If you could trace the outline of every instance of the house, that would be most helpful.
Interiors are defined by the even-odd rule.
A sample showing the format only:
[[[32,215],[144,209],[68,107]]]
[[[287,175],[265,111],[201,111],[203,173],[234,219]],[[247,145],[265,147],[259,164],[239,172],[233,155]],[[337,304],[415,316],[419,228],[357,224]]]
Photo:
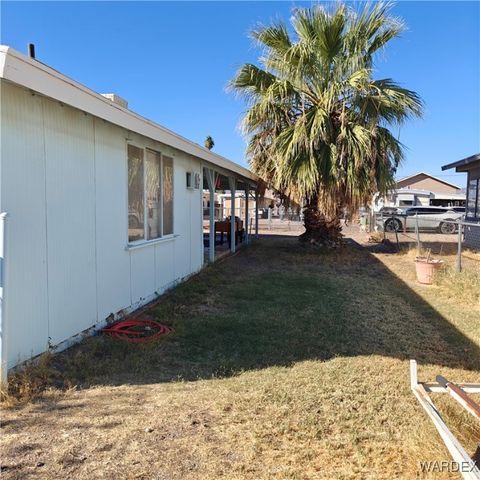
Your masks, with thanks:
[[[452,184],[434,176],[424,172],[421,172],[401,179],[396,182],[396,189],[404,192],[411,189],[422,190],[430,193],[430,199],[428,205],[442,206],[446,207],[451,206],[462,206],[465,201],[465,194],[459,186]]]
[[[465,227],[464,240],[465,245],[472,248],[480,249],[480,152],[471,156],[450,164],[443,166],[441,170],[447,170],[455,168],[456,172],[463,172],[467,173],[467,191],[466,214],[465,220],[467,224]],[[473,224],[479,223],[478,227]]]
[[[394,207],[427,206],[431,205],[448,207],[451,206],[463,206],[465,203],[465,195],[460,187],[450,183],[424,172],[418,173],[398,180],[395,185],[395,189],[391,191],[384,197],[377,194],[374,198],[374,210],[378,211],[382,207]]]
[[[212,196],[216,190],[256,192],[258,178],[248,170],[176,134],[129,110],[125,101],[114,95],[102,96],[36,60],[5,46],[0,46],[1,121],[0,192],[0,252],[2,271],[0,301],[2,381],[8,369],[51,348],[62,349],[88,333],[105,325],[106,319],[118,318],[150,301],[180,281],[200,270],[204,263],[202,188],[208,188]],[[213,244],[208,253],[208,260],[216,259]],[[230,249],[236,250],[234,239]]]

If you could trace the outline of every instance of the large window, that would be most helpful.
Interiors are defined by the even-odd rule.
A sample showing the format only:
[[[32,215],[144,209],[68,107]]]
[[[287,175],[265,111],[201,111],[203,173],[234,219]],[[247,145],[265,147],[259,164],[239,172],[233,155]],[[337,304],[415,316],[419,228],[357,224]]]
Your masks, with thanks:
[[[132,145],[128,145],[128,242],[157,239],[163,236],[173,234],[173,160],[169,157],[163,156],[158,152],[147,149],[143,149]]]
[[[173,161],[171,158],[163,156],[163,183],[162,181],[163,188],[163,234],[165,235],[173,233]]]
[[[132,145],[128,145],[128,224],[129,228],[128,230],[129,242],[135,241],[144,238],[144,165],[143,150]]]
[[[467,201],[466,216],[467,218],[471,218],[480,219],[480,184],[479,186],[480,179],[470,179],[468,183]]]

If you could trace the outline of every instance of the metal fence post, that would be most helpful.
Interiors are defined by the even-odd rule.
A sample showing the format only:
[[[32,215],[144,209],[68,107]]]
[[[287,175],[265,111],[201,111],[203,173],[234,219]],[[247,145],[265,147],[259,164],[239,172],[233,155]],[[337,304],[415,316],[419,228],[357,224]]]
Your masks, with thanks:
[[[462,261],[461,257],[462,247],[462,226],[461,219],[458,223],[458,243],[457,252],[456,267],[456,271],[461,273],[462,269]]]
[[[396,238],[397,250],[399,253],[400,251],[399,241],[398,234],[398,227],[397,229],[398,224],[397,224],[395,215],[392,216],[393,220],[393,224]]]
[[[417,252],[419,256],[420,254],[421,248],[419,232],[418,217],[418,212],[416,212],[415,217],[415,230],[417,242]]]

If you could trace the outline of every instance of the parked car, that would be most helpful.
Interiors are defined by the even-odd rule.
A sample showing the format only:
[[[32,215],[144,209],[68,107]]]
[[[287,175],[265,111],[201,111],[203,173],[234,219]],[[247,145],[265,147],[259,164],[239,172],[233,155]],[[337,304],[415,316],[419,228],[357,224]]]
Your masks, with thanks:
[[[437,231],[443,234],[451,234],[456,232],[457,227],[455,222],[461,219],[463,215],[462,212],[457,212],[452,209],[454,208],[435,207],[432,206],[428,207],[413,207],[405,209],[401,214],[384,215],[377,218],[377,225],[381,228],[388,232],[408,230],[415,230],[417,221],[419,230],[432,230]]]
[[[403,214],[405,210],[404,208],[396,207],[384,206],[379,210],[379,214],[388,215],[395,215],[393,214],[399,215]]]

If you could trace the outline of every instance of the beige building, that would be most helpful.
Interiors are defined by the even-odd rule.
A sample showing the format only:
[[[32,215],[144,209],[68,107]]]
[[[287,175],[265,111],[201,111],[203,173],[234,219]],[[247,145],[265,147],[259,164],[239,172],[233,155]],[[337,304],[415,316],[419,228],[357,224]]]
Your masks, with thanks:
[[[378,195],[374,196],[374,210],[378,210],[383,207],[398,207],[421,206],[427,206],[431,205],[448,207],[455,206],[464,206],[466,197],[464,192],[461,187],[450,183],[424,172],[420,172],[415,174],[401,179],[396,182],[396,189],[389,192],[384,198]]]
[[[445,181],[424,172],[422,172],[400,179],[396,184],[396,188],[399,189],[409,188],[429,191],[433,193],[452,194],[462,194],[462,189],[458,186]]]

